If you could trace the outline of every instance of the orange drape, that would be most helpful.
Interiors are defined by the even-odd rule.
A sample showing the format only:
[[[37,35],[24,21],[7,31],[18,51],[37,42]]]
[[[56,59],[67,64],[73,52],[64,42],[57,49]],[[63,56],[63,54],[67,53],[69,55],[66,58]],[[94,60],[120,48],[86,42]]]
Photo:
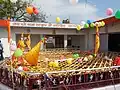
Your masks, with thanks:
[[[8,43],[10,43],[11,35],[10,22],[11,21],[7,20],[8,27],[7,25],[7,27],[8,31],[7,29],[8,33]]]
[[[0,20],[0,27],[7,27],[8,26],[7,21],[8,20]]]
[[[11,34],[10,23],[10,18],[8,16],[8,20],[0,20],[0,26],[3,27],[7,27],[8,35],[8,42],[10,43]]]

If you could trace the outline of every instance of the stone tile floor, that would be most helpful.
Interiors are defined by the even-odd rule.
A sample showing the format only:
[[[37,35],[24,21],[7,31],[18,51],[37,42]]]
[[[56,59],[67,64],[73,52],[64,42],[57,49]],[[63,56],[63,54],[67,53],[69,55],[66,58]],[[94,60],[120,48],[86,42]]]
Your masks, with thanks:
[[[0,90],[12,90],[12,89],[0,83]]]

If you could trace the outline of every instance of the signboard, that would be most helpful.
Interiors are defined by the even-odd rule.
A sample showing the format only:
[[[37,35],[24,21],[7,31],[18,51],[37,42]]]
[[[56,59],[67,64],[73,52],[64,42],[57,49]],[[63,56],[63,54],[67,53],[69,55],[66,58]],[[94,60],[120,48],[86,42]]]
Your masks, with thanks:
[[[48,23],[43,23],[29,22],[10,22],[10,25],[13,27],[32,27],[45,28],[67,28],[76,29],[76,24],[62,24]]]

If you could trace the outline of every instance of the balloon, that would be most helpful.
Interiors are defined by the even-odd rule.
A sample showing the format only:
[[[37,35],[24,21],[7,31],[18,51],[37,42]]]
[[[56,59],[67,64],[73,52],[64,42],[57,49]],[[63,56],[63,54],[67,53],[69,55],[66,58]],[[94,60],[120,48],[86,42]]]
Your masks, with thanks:
[[[79,58],[79,54],[73,54],[73,58],[75,59]]]
[[[79,54],[76,54],[77,57],[79,57]]]
[[[98,55],[94,54],[92,55],[95,57]]]
[[[56,62],[53,62],[53,67],[59,67],[59,65],[58,61],[54,61]]]
[[[74,5],[78,3],[78,0],[69,0],[70,4]]]
[[[38,14],[39,12],[39,10],[35,8],[36,9],[33,9],[34,14]]]
[[[56,19],[56,23],[60,23],[60,18],[58,16]]]
[[[87,20],[87,23],[90,24],[91,24],[91,20]]]
[[[14,52],[14,56],[17,57],[19,57],[23,55],[23,51],[19,48],[15,50],[17,51]]]
[[[21,66],[19,66],[18,69],[19,71],[23,71],[23,67]]]
[[[52,67],[54,62],[49,62],[49,66]]]
[[[86,57],[85,56],[84,61],[88,61],[88,58]]]
[[[95,26],[99,26],[99,22],[95,22]]]
[[[88,57],[89,60],[92,60],[93,58],[92,54],[91,56],[90,54]]]
[[[99,23],[98,26],[101,27],[102,25],[102,23],[101,22],[97,22]]]
[[[11,41],[10,45],[10,49],[11,51],[15,51],[17,49],[16,44],[14,41]]]
[[[81,24],[79,25],[83,26],[87,23],[85,21],[81,21]]]
[[[28,67],[24,66],[23,69],[25,71],[29,71]]]
[[[84,57],[82,57],[78,59],[78,62],[82,62],[82,61]]]
[[[73,58],[76,58],[76,54],[73,54]]]
[[[90,25],[86,23],[84,26],[84,28],[88,28],[89,26]]]
[[[113,10],[110,8],[109,7],[106,11],[106,14],[109,16],[113,14]]]
[[[115,17],[116,19],[120,19],[120,10],[117,10],[116,14],[115,12]]]
[[[81,26],[79,25],[77,25],[76,29],[79,31],[81,28]]]
[[[26,11],[28,14],[32,14],[33,12],[33,7],[30,6],[26,8]]]
[[[72,64],[72,58],[68,58],[70,59],[67,59],[67,63],[70,64]]]
[[[36,7],[32,5],[33,9],[33,12],[36,8]]]
[[[96,24],[92,23],[91,22],[90,27],[94,27],[95,25]]]
[[[13,45],[11,45],[10,48],[11,51],[15,51],[17,47]]]
[[[105,26],[105,22],[103,20],[101,23],[102,26]]]

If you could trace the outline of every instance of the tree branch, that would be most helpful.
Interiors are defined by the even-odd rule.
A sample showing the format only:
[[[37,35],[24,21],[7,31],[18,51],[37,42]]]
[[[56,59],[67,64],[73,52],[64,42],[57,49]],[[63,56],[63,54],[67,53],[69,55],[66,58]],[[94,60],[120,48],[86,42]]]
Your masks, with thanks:
[[[25,16],[23,15],[27,13],[25,12],[18,17],[15,19],[17,20],[22,17]]]

